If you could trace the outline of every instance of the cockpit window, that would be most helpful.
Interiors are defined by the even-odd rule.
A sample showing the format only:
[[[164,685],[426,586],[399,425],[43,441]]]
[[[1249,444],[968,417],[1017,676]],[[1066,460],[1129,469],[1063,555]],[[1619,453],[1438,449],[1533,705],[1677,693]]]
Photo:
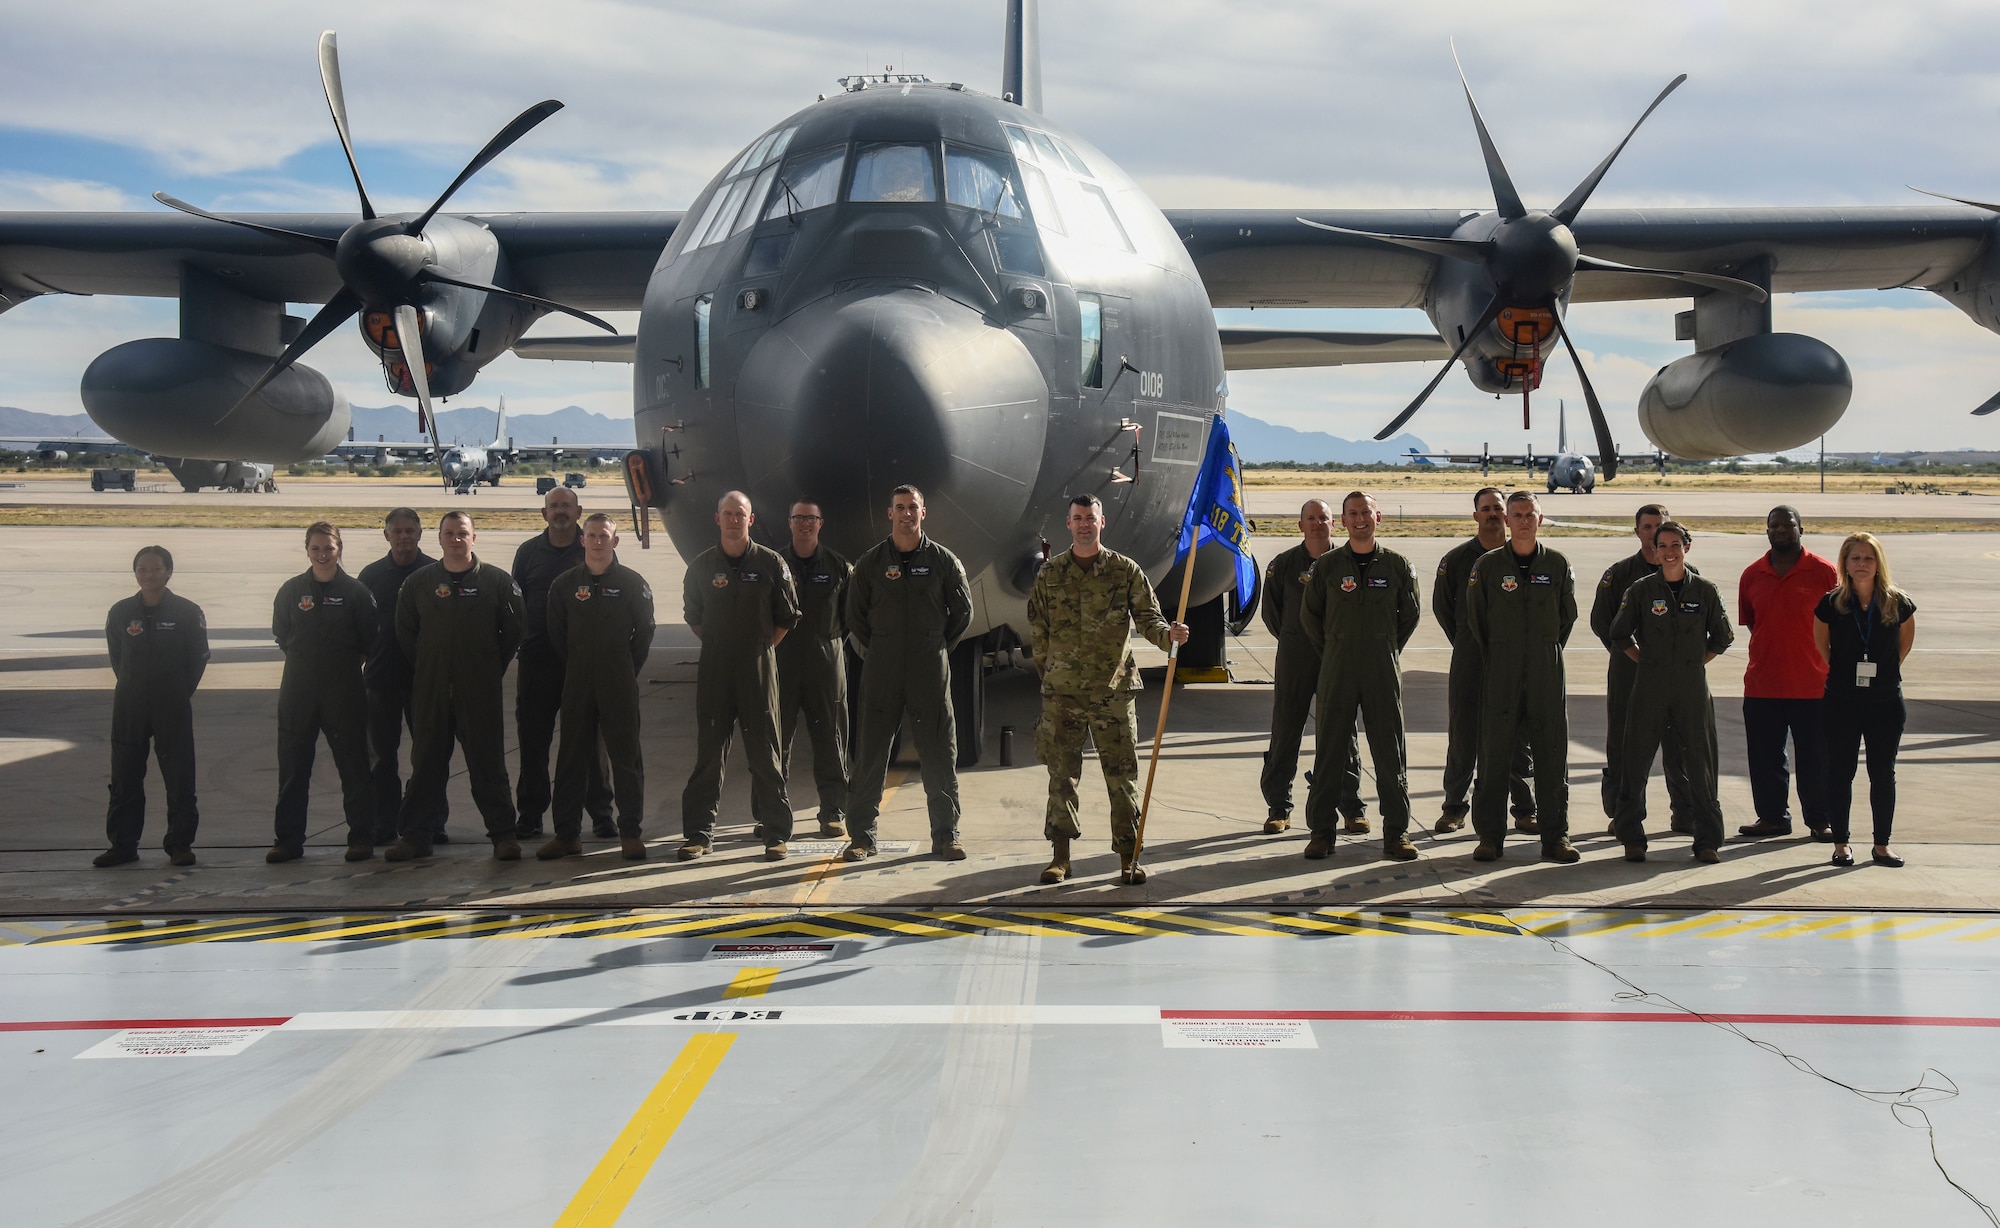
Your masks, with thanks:
[[[1088,220],[1079,224],[1086,230],[1085,237],[1103,246],[1118,247],[1128,252],[1134,252],[1134,246],[1119,220],[1106,193],[1098,184],[1085,182],[1075,185],[1080,189],[1083,206],[1072,214]]]
[[[1038,227],[1092,244],[1135,252],[1135,247],[1104,187],[1097,183],[1088,165],[1068,143],[1045,132],[1008,123],[1001,126],[1016,157],[1034,221]]]
[[[1033,163],[1037,159],[1033,146],[1023,129],[1010,125],[1003,125],[1003,130],[1017,158]]]
[[[1079,175],[1088,177],[1092,174],[1088,167],[1068,144],[1058,138],[1050,138],[1070,170]]]
[[[1041,229],[1061,234],[1066,233],[1062,213],[1058,207],[1047,178],[1040,169],[1032,165],[1022,164],[1020,168],[1026,187],[1036,224]]]
[[[765,216],[766,220],[790,216],[832,204],[836,199],[845,148],[836,147],[800,156],[784,167]]]
[[[769,193],[778,169],[775,164],[768,166],[755,178],[745,199],[744,205],[728,232],[732,235],[746,229],[756,221],[763,201]]]
[[[947,203],[973,208],[1002,217],[1020,219],[1025,212],[1017,196],[1005,157],[947,145],[945,158]]]
[[[682,250],[691,250],[717,243],[749,226],[756,218],[775,175],[774,164],[788,145],[797,128],[793,127],[766,134],[745,151],[731,167],[723,184],[718,186],[705,210],[689,231],[690,237]],[[762,174],[751,176],[762,169]]]
[[[1029,136],[1041,158],[1042,163],[1052,168],[1059,169],[1064,167],[1065,163],[1050,137],[1040,131],[1030,131]]]
[[[885,202],[908,203],[936,201],[937,197],[935,157],[931,146],[918,144],[894,144],[864,148],[857,157],[848,199],[854,202]]]

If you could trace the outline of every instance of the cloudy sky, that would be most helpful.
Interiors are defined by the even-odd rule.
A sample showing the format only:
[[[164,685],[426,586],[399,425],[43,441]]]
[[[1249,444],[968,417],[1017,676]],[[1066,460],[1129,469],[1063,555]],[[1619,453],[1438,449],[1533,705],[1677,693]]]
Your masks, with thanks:
[[[1628,148],[1593,205],[1918,204],[1906,182],[1987,199],[2000,196],[2000,72],[1989,67],[2000,15],[1990,0],[1910,0],[1897,6],[1839,0],[1553,0],[1526,9],[1484,1],[1197,3],[1185,0],[1042,0],[1046,109],[1113,156],[1163,205],[1490,207],[1491,199],[1448,49],[1453,37],[1523,196],[1547,208],[1563,197],[1674,73],[1691,76]],[[0,76],[0,209],[150,209],[155,188],[212,208],[352,210],[353,195],[319,90],[313,49],[320,29],[339,30],[348,103],[370,191],[384,208],[421,208],[494,130],[530,102],[553,96],[569,104],[455,198],[462,209],[680,209],[742,144],[852,71],[895,66],[997,90],[1001,0],[737,0],[729,4],[498,1],[454,5],[80,1],[64,5],[9,5]],[[1856,375],[1855,402],[1828,442],[1835,449],[2000,446],[2000,421],[1966,414],[2000,387],[2000,340],[1921,291],[1779,298],[1776,327],[1818,335],[1845,354]],[[0,404],[77,413],[76,381],[94,354],[127,339],[175,332],[171,301],[41,298],[0,318]],[[1399,366],[1232,376],[1232,407],[1291,426],[1365,436],[1396,412],[1434,367]],[[1675,302],[1579,306],[1572,323],[1621,442],[1641,443],[1631,406],[1652,371],[1691,348],[1671,339]],[[572,404],[629,417],[626,367],[531,363],[507,357],[490,366],[469,395],[533,413]],[[1435,447],[1520,446],[1518,414],[1452,377],[1413,424]],[[390,401],[361,339],[344,329],[308,359],[359,405]],[[1256,313],[1258,323],[1401,329],[1428,327],[1420,313]],[[1581,401],[1566,361],[1546,377],[1544,395]]]

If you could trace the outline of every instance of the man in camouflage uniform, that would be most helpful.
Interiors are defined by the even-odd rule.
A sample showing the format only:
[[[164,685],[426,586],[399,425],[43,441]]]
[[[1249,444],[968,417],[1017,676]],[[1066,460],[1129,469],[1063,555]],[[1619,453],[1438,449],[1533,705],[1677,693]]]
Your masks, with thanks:
[[[1634,554],[1616,562],[1602,574],[1589,618],[1592,632],[1608,650],[1606,706],[1606,766],[1601,783],[1601,799],[1605,814],[1615,819],[1622,791],[1623,747],[1633,689],[1639,677],[1639,667],[1617,647],[1610,629],[1624,595],[1636,581],[1658,573],[1661,565],[1655,544],[1659,526],[1671,517],[1665,505],[1647,503],[1635,512],[1635,531],[1640,547]],[[1699,812],[1700,804],[1690,787],[1679,737],[1665,738],[1663,772],[1669,794],[1671,831],[1691,835],[1695,830],[1692,816]],[[1608,831],[1616,837],[1617,826],[1614,820]]]
[[[1308,796],[1307,819],[1312,835],[1303,856],[1320,860],[1333,854],[1334,835],[1329,772],[1345,762],[1357,712],[1365,726],[1375,769],[1386,856],[1399,860],[1415,859],[1419,852],[1406,836],[1410,815],[1399,655],[1422,620],[1414,570],[1406,557],[1379,544],[1375,536],[1381,517],[1374,498],[1356,490],[1343,498],[1342,515],[1348,542],[1316,560],[1301,603],[1300,627],[1323,659],[1316,700],[1325,733],[1316,739],[1315,779]]]
[[[1163,651],[1188,639],[1187,627],[1164,619],[1149,581],[1134,561],[1102,547],[1103,509],[1095,495],[1073,497],[1068,516],[1073,546],[1047,563],[1037,576],[1028,606],[1033,660],[1041,677],[1042,713],[1036,736],[1037,752],[1051,775],[1044,830],[1054,854],[1039,881],[1057,884],[1070,876],[1070,842],[1080,837],[1077,791],[1085,734],[1095,739],[1110,801],[1112,843],[1121,860],[1121,882],[1144,883],[1147,873],[1137,864],[1138,772],[1134,695],[1143,688],[1128,640],[1133,627]]]
[[[1332,549],[1333,509],[1324,500],[1312,499],[1303,504],[1298,522],[1302,543],[1276,556],[1266,568],[1259,611],[1265,626],[1277,640],[1273,674],[1271,730],[1259,786],[1267,805],[1266,834],[1283,833],[1289,826],[1294,781],[1304,730],[1320,680],[1320,654],[1301,628],[1299,614],[1304,591],[1315,561]],[[1349,728],[1338,805],[1350,832],[1365,833],[1370,830],[1359,792],[1360,772],[1357,739]],[[1323,730],[1318,736],[1331,738],[1333,733]]]

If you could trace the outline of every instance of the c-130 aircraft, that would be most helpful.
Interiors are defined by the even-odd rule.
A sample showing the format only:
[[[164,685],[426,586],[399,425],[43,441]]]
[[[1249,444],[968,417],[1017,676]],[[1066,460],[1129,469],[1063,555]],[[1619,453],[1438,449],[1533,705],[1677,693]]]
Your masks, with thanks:
[[[927,492],[932,533],[960,554],[972,578],[978,611],[953,660],[963,758],[978,759],[983,668],[1025,639],[1025,597],[1048,540],[1060,540],[1067,496],[1088,491],[1105,500],[1109,540],[1170,593],[1178,527],[1231,370],[1451,358],[1383,436],[1413,415],[1455,362],[1485,391],[1532,393],[1574,302],[1692,296],[1678,323],[1697,350],[1662,369],[1640,396],[1639,422],[1654,446],[1690,460],[1791,447],[1824,433],[1845,411],[1852,380],[1840,355],[1813,337],[1772,332],[1769,293],[1921,285],[2000,332],[2000,252],[1993,206],[1582,211],[1632,133],[1553,211],[1527,207],[1466,89],[1495,197],[1492,210],[1163,210],[1099,149],[1042,112],[1035,0],[1008,0],[999,96],[913,74],[859,75],[754,139],[681,213],[447,214],[450,195],[562,104],[541,102],[499,132],[424,214],[377,216],[353,153],[333,34],[320,39],[321,81],[360,196],[360,214],[216,215],[161,195],[184,214],[0,213],[0,310],[49,292],[179,297],[182,336],[131,341],[99,356],[82,376],[85,407],[105,430],[151,452],[292,460],[322,455],[348,433],[348,407],[300,356],[355,316],[392,389],[420,403],[463,391],[498,354],[632,362],[636,441],[626,465],[636,500],[659,512],[684,556],[711,544],[716,498],[738,487],[767,509],[810,497],[827,509],[831,544],[854,555],[876,538],[891,487],[908,481]],[[1214,307],[1422,307],[1438,335],[1216,328]],[[1197,639],[1185,659],[1219,664],[1232,561],[1218,546],[1194,558]],[[521,339],[530,324],[554,310],[613,331],[591,311],[639,310],[636,335]],[[1619,453],[1587,375],[1582,379],[1605,478],[1615,477]],[[285,315],[286,302],[325,303],[310,322]]]

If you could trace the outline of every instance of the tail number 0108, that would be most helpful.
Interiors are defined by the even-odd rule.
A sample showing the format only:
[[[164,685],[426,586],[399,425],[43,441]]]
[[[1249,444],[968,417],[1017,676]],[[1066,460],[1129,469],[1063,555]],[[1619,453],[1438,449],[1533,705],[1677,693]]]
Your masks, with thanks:
[[[1164,397],[1164,374],[1160,372],[1140,371],[1138,378],[1138,393],[1139,397],[1159,399]]]

